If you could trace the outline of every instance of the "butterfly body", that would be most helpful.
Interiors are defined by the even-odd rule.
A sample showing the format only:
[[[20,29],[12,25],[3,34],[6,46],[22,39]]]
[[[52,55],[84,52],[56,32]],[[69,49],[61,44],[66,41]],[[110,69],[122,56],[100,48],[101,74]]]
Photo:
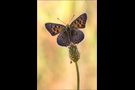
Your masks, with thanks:
[[[60,24],[50,23],[46,23],[45,26],[48,31],[49,31],[52,36],[54,36],[59,33],[60,33],[58,37],[57,38],[57,44],[61,46],[68,47],[66,46],[70,46],[71,43],[76,44],[80,43],[84,38],[84,33],[78,29],[81,28],[85,28],[85,24],[86,24],[87,17],[86,13],[85,13],[81,15],[69,25],[68,23],[66,26]]]
[[[69,32],[71,31],[71,29],[69,25],[67,23],[66,27],[66,31]]]

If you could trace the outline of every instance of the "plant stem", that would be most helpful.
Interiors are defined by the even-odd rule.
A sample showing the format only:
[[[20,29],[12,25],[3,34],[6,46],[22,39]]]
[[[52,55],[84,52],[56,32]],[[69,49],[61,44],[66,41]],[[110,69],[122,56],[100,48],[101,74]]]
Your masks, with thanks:
[[[77,74],[77,90],[79,90],[79,70],[77,62],[75,62]]]

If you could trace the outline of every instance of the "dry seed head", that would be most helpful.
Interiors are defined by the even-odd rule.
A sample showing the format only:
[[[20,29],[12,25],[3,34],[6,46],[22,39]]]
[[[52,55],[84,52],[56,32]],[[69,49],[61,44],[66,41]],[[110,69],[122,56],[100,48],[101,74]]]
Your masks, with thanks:
[[[80,54],[78,50],[76,45],[71,44],[71,46],[67,48],[69,48],[69,56],[71,60],[75,62],[79,60],[80,56]]]

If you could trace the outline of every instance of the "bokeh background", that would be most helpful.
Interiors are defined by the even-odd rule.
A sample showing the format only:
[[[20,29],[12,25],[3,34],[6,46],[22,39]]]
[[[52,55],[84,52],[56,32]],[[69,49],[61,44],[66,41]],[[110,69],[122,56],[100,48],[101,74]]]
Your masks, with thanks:
[[[80,78],[80,89],[87,89],[96,90],[97,88],[97,2],[96,0],[84,1],[50,1],[38,0],[37,3],[37,88],[38,90],[49,89],[58,89],[56,90],[63,89],[76,89],[77,85],[77,81],[76,68],[74,63],[70,64],[70,60],[68,54],[68,48],[61,47],[57,45],[56,40],[58,35],[54,36],[51,36],[49,32],[46,29],[44,25],[45,23],[49,22],[61,24],[65,25],[56,18],[59,18],[64,22],[68,24],[70,21],[73,15],[75,14],[75,16],[71,22],[74,20],[83,13],[87,13],[87,17],[88,17],[85,29],[79,29],[83,31],[85,35],[85,39],[79,44],[77,46],[79,50],[80,54],[80,58],[78,62],[79,66]]]

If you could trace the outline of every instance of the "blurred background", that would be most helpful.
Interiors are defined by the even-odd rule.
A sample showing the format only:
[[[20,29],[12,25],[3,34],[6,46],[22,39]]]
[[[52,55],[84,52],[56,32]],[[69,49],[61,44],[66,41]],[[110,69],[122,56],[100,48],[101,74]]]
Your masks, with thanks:
[[[96,0],[86,1],[50,1],[38,0],[37,3],[37,88],[38,90],[49,89],[76,89],[77,85],[77,81],[76,68],[74,63],[70,64],[70,60],[68,54],[68,48],[58,46],[56,42],[56,40],[58,35],[54,36],[51,36],[49,32],[46,29],[44,24],[49,22],[61,24],[65,25],[56,18],[59,18],[64,22],[68,24],[70,21],[73,15],[75,14],[75,16],[72,20],[71,22],[77,18],[79,16],[84,13],[87,13],[87,17],[88,17],[86,24],[86,28],[82,29],[79,29],[84,32],[85,36],[84,40],[79,44],[77,46],[80,53],[80,58],[78,62],[79,66],[80,78],[80,89],[87,89],[96,90],[97,88],[97,2]]]

